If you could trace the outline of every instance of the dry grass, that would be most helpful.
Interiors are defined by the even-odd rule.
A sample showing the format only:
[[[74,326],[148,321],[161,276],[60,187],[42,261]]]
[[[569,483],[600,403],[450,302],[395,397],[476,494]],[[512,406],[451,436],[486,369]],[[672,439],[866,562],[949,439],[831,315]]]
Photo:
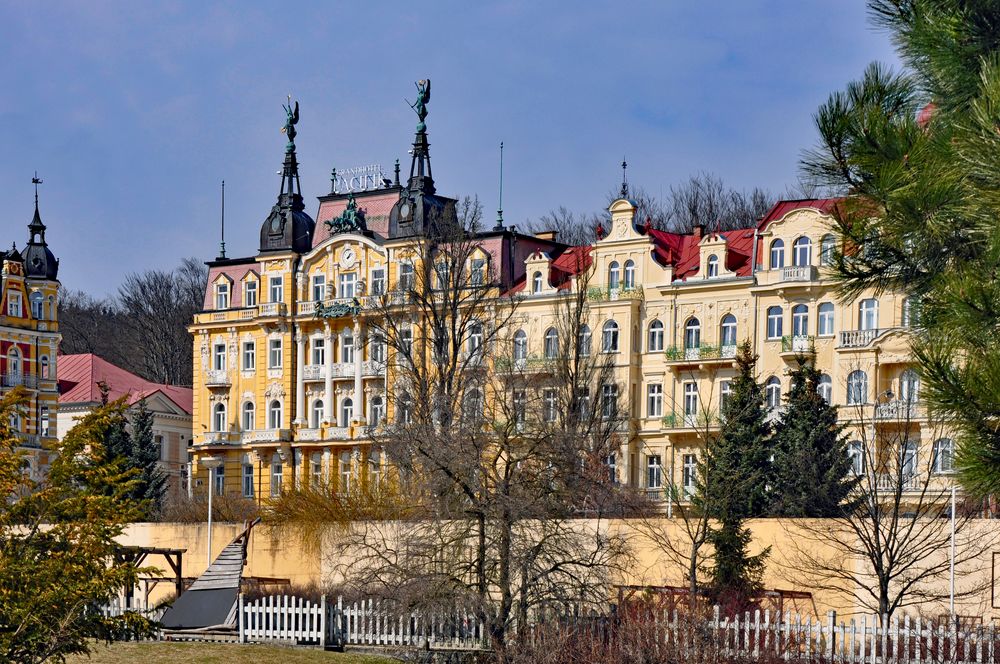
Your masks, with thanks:
[[[134,664],[138,662],[145,664],[175,664],[179,662],[193,662],[211,664],[248,664],[260,662],[280,662],[284,664],[312,664],[319,663],[342,664],[384,664],[395,660],[367,655],[326,652],[317,649],[251,645],[237,645],[159,642],[115,643],[109,647],[102,644],[93,647],[90,658],[84,656],[70,657],[67,664]]]

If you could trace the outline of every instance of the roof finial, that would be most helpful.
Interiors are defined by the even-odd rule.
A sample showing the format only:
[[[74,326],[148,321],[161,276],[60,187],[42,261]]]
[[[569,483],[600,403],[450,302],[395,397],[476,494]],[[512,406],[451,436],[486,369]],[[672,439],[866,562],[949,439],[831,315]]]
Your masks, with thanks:
[[[37,171],[35,171],[32,181],[34,188],[34,212],[33,217],[28,226],[29,232],[29,244],[38,243],[45,244],[45,227],[40,218],[39,208],[38,185],[43,183],[43,180],[38,177]]]
[[[503,190],[503,152],[504,144],[501,140],[499,151],[500,156],[499,177],[499,200],[497,214],[497,220],[494,229],[498,231],[503,230],[504,226],[503,219],[503,208],[502,204]]]
[[[627,199],[629,194],[628,190],[627,175],[627,163],[623,155],[623,160],[621,165],[623,172],[622,182],[620,194],[620,198]]]
[[[225,182],[223,178],[221,182],[221,235],[219,259],[226,259],[225,240]]]
[[[419,121],[416,127],[416,136],[413,144],[409,187],[410,191],[421,191],[427,194],[435,194],[431,169],[425,119],[427,115],[427,104],[430,98],[431,84],[430,79],[423,79],[415,83],[418,91],[417,100],[409,105],[416,112]]]
[[[331,173],[331,186],[330,193],[331,195],[336,194],[336,187],[337,173],[336,168],[332,168]]]
[[[43,180],[39,178],[36,170],[32,179],[32,182],[34,186],[35,204],[36,211],[38,208],[38,185],[43,183]]]

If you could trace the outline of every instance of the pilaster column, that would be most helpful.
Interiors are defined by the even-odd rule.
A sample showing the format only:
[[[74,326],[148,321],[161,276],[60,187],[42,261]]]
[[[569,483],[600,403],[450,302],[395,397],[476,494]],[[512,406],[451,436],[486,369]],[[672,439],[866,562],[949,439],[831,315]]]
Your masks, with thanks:
[[[362,352],[363,346],[361,336],[361,330],[360,323],[356,317],[354,320],[354,355],[355,364],[354,389],[354,420],[360,423],[364,423],[363,402],[362,375]]]
[[[306,421],[303,416],[305,411],[304,375],[305,353],[305,340],[300,331],[294,338],[296,345],[296,407],[294,424],[301,427]]]
[[[324,420],[328,423],[334,423],[333,412],[333,359],[334,355],[333,338],[328,321],[324,330],[324,350],[325,367],[324,398]]]

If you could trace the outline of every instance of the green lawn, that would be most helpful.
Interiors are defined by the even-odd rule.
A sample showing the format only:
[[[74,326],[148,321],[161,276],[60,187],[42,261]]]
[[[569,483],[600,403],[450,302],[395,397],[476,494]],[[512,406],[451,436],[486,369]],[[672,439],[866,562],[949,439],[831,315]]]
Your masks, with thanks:
[[[375,656],[326,652],[315,649],[253,645],[232,645],[191,643],[147,642],[143,643],[116,643],[111,646],[99,645],[93,647],[90,659],[85,656],[69,657],[68,664],[96,663],[101,664],[176,664],[180,662],[194,662],[212,664],[248,664],[262,662],[279,662],[283,664],[310,664],[319,663],[342,664],[385,664],[394,660]]]

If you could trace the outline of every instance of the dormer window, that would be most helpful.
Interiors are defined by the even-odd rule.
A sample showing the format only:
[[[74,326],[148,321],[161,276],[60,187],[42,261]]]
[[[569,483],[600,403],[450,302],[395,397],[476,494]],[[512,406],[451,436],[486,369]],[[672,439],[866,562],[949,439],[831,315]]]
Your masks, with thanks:
[[[244,292],[243,303],[244,307],[252,307],[257,306],[258,300],[258,282],[254,279],[244,282]]]
[[[543,283],[543,279],[541,271],[536,271],[533,276],[532,281],[532,293],[540,293],[542,289]]]
[[[624,265],[624,289],[635,289],[635,266],[633,260],[627,260]]]
[[[483,259],[474,259],[471,261],[470,282],[472,286],[479,286],[484,284],[486,280],[486,261]]]
[[[616,290],[620,287],[620,267],[618,261],[614,261],[609,265],[608,280],[608,285],[609,289]]]
[[[777,239],[772,242],[770,250],[770,269],[780,269],[784,267],[784,244],[782,240]]]
[[[216,283],[215,292],[215,308],[218,310],[228,309],[230,304],[230,284],[226,281],[221,281]]]
[[[21,294],[18,292],[10,291],[8,294],[8,316],[15,317],[21,317],[22,313],[22,305]]]
[[[719,269],[719,263],[718,256],[714,255],[709,255],[707,262],[707,278],[713,278],[718,277]]]

